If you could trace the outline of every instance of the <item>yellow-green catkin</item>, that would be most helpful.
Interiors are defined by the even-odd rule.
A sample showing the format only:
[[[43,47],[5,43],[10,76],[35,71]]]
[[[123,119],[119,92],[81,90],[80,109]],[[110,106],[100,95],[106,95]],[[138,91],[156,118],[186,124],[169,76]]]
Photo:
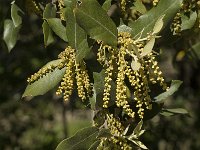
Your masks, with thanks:
[[[63,94],[63,98],[65,101],[69,100],[69,98],[72,93],[74,85],[74,78],[75,66],[74,68],[75,64],[75,50],[70,47],[68,47],[64,50],[66,51],[61,52],[58,57],[61,59],[62,59],[62,64],[61,62],[60,66],[63,66],[63,63],[65,67],[66,65],[66,70],[63,78],[62,79],[61,83],[57,90],[56,94],[58,95]]]
[[[151,90],[150,89],[150,84],[154,84],[158,83],[163,89],[163,90],[167,90],[167,86],[165,82],[160,69],[153,53],[153,51],[147,55],[142,57],[141,54],[146,43],[151,39],[151,35],[149,35],[143,39],[138,39],[134,40],[129,33],[125,32],[120,32],[118,35],[118,49],[113,49],[99,41],[100,47],[97,56],[99,61],[104,67],[106,71],[105,83],[104,94],[103,103],[104,101],[103,107],[106,108],[108,107],[111,85],[110,81],[114,72],[116,79],[115,81],[116,85],[116,97],[115,102],[118,107],[122,108],[125,113],[132,118],[134,118],[136,112],[142,120],[145,109],[152,109],[152,103],[150,95]],[[133,100],[138,110],[139,111],[135,112],[131,109],[130,102],[130,98],[127,94],[127,87],[125,81],[127,77],[133,89],[132,93],[134,97]],[[138,62],[140,65],[138,69],[134,70],[131,65],[129,60],[131,59]],[[112,57],[109,56],[114,56]]]
[[[160,0],[154,0],[153,1],[152,0],[153,6],[157,6],[157,5],[159,1]]]
[[[27,12],[31,14],[32,13],[36,13],[38,15],[42,16],[42,11],[38,4],[33,0],[26,0],[25,3],[25,5]]]
[[[107,113],[106,116],[106,123],[107,127],[110,131],[110,132],[112,135],[112,137],[108,138],[102,138],[100,143],[97,149],[97,150],[101,150],[101,149],[103,150],[107,148],[113,149],[120,150],[132,150],[131,146],[129,145],[128,144],[126,140],[122,138],[119,138],[122,136],[124,129],[123,125],[122,125],[120,120],[114,117],[113,114],[111,114]]]
[[[125,13],[126,11],[127,0],[120,0],[120,5],[122,13]]]
[[[64,13],[64,0],[58,0],[58,4],[60,17],[61,20],[65,20]]]
[[[180,35],[181,33],[181,14],[179,11],[174,18],[173,23],[172,21],[171,27],[170,27],[173,32],[174,35]]]

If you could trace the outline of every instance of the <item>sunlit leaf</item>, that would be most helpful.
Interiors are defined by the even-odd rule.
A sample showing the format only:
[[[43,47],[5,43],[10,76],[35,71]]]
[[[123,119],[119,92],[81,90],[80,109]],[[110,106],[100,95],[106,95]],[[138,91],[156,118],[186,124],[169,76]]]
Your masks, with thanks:
[[[164,24],[163,19],[165,15],[164,15],[160,17],[156,22],[153,29],[153,34],[156,34],[160,32]]]
[[[22,97],[31,96],[43,95],[44,94],[56,86],[62,79],[62,78],[64,75],[66,68],[61,69],[61,70],[57,68],[55,70],[49,73],[48,73],[44,76],[38,80],[33,83],[28,85],[26,88],[24,93]],[[52,61],[46,64],[43,68],[45,68],[53,64],[55,65],[60,63],[60,60],[55,60],[53,61]]]
[[[165,99],[173,94],[175,93],[173,92],[176,92],[182,83],[182,81],[177,80],[173,80],[169,89],[165,92],[161,94],[154,98],[155,100],[155,102],[160,103],[164,102]]]
[[[132,60],[131,64],[131,68],[135,71],[136,71],[140,69],[141,65],[138,61]]]
[[[91,37],[92,38],[96,40],[100,40],[109,45],[116,46],[117,44],[117,30],[116,26],[112,20],[108,17],[107,13],[96,0],[82,0],[78,7],[75,10],[75,11],[77,22]]]
[[[141,54],[141,57],[143,57],[151,53],[155,43],[155,39],[153,36],[150,40],[144,47]]]
[[[132,32],[132,28],[131,28],[128,26],[124,25],[120,25],[117,29],[118,29],[118,32],[126,32],[131,33]]]
[[[98,135],[98,131],[99,131],[97,127],[87,127],[89,128],[85,128],[80,130],[73,136],[64,140],[57,146],[56,150],[79,150],[91,148],[89,147],[97,140],[96,137]]]
[[[162,26],[166,26],[168,22],[172,20],[175,15],[181,7],[182,0],[160,0],[157,6],[153,8],[143,15],[139,17],[136,21],[132,22],[129,23],[129,25],[132,29],[133,30],[132,33],[133,37],[137,37],[137,39],[140,35],[141,33],[141,37],[146,37],[147,35],[147,33],[152,32],[155,24],[158,19],[162,16],[165,15],[164,20],[163,18],[164,25]]]
[[[143,125],[143,121],[141,120],[135,128],[133,132],[137,137],[140,135],[140,132]]]

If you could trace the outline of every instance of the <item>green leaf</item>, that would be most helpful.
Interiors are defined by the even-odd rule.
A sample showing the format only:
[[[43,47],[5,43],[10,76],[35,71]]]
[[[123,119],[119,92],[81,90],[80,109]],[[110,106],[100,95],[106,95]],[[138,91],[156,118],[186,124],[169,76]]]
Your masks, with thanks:
[[[60,19],[56,18],[49,18],[51,19],[47,19],[47,21],[52,30],[57,34],[55,35],[57,35],[66,42],[68,41],[67,38],[66,33],[66,29],[63,25]]]
[[[55,70],[49,73],[48,73],[44,76],[38,80],[33,83],[28,85],[26,88],[24,93],[22,97],[31,96],[43,95],[44,94],[53,88],[61,81],[63,76],[64,76],[66,68],[61,69],[61,70],[57,68]],[[43,68],[49,67],[49,66],[53,64],[54,65],[59,64],[61,60],[56,60],[52,61],[46,64]]]
[[[135,128],[133,132],[136,136],[137,137],[139,137],[143,124],[143,123],[142,119]]]
[[[143,149],[148,149],[141,141],[137,140],[129,140],[131,141],[139,147]]]
[[[43,13],[43,17],[44,19],[55,18],[56,16],[56,6],[51,3],[47,4],[45,8]]]
[[[178,11],[181,7],[182,0],[160,0],[160,1],[157,6],[157,7],[152,8],[152,9],[143,15],[139,17],[136,21],[132,22],[129,23],[129,26],[133,29],[132,34],[135,38],[138,38],[141,34],[141,38],[147,36],[147,33],[151,32],[153,30],[154,26],[157,21],[161,16],[165,15],[164,20],[163,18],[164,24],[164,26],[166,26],[168,22],[172,20],[174,16]]]
[[[77,24],[76,19],[73,12],[71,8],[67,8],[66,11],[66,20],[67,24],[66,28],[67,36],[69,43],[70,46],[72,46],[72,48],[76,49],[76,61],[78,62],[82,61],[82,59],[86,57],[90,51],[90,49],[88,45],[87,39],[87,35],[83,29]]]
[[[104,137],[108,138],[112,137],[112,134],[111,134],[109,129],[102,128],[99,132],[98,136],[96,137],[100,138]]]
[[[141,0],[136,0],[134,4],[136,10],[142,14],[146,13],[146,8],[142,2]]]
[[[107,0],[103,3],[102,8],[106,11],[108,11],[109,10],[111,6],[111,1],[113,0]]]
[[[7,18],[4,22],[4,29],[3,38],[8,48],[9,53],[15,45],[17,41],[18,34],[21,26],[15,27],[12,20],[8,19]]]
[[[160,32],[164,24],[163,19],[165,15],[164,15],[160,17],[156,22],[153,29],[153,34],[156,34]]]
[[[22,19],[20,15],[19,16],[19,12],[23,14],[23,12],[14,2],[11,6],[11,16],[14,26],[17,27],[21,25],[22,23]]]
[[[141,65],[138,61],[132,60],[131,64],[131,68],[135,71],[136,71],[140,69]]]
[[[154,46],[155,42],[155,37],[152,37],[150,40],[144,47],[141,54],[141,57],[143,57],[149,54],[149,52],[150,54]]]
[[[191,29],[194,25],[197,19],[197,13],[195,12],[191,12],[190,15],[189,19],[186,15],[182,14],[181,17],[181,22],[182,20],[181,26],[181,30],[184,30]]]
[[[164,111],[175,114],[189,114],[189,113],[186,109],[180,108],[176,108],[172,109],[164,109]]]
[[[98,134],[98,128],[96,127],[87,127],[89,128],[85,128],[80,130],[73,136],[64,140],[57,146],[56,150],[81,150],[90,148],[91,145],[97,140],[96,137]]]
[[[90,104],[92,110],[95,110],[96,102],[96,91],[93,85],[93,93],[92,97],[89,98]]]
[[[94,83],[94,89],[96,92],[96,99],[95,97],[96,104],[97,106],[102,107],[103,103],[102,99],[103,99],[104,86],[105,82],[104,83],[105,75],[105,70],[103,70],[99,73],[95,72],[93,73]],[[111,87],[110,100],[108,104],[108,106],[113,106],[111,105],[115,104],[115,99],[116,95],[115,90],[116,92],[116,86],[114,82],[115,81],[111,81]]]
[[[177,80],[173,80],[169,89],[165,92],[161,94],[154,98],[155,100],[155,102],[160,103],[164,102],[165,99],[173,94],[175,93],[173,92],[176,92],[182,83],[182,81]]]
[[[54,38],[52,34],[52,31],[47,22],[46,23],[45,19],[42,25],[44,37],[44,42],[45,46],[47,46],[52,43],[54,42]]]
[[[88,150],[97,150],[98,145],[99,147],[100,141],[101,140],[98,140],[94,142]]]
[[[96,0],[82,0],[81,4],[75,9],[75,11],[77,22],[91,37],[92,38],[96,40],[100,40],[104,42],[104,43],[112,46],[116,46],[117,44],[117,29],[114,23],[108,16],[106,12]]]

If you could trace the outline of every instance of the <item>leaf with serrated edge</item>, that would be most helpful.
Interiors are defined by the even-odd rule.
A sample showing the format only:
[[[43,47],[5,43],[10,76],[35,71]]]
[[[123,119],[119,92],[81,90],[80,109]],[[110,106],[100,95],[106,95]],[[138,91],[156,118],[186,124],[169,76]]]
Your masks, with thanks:
[[[176,92],[182,83],[182,81],[176,80],[172,80],[172,82],[170,88],[165,92],[161,94],[154,98],[155,100],[155,102],[160,103],[164,102],[165,99],[170,96],[175,92]]]
[[[104,43],[112,46],[116,46],[117,44],[117,30],[116,26],[112,20],[107,14],[107,13],[96,0],[82,0],[82,3],[74,10],[76,15],[77,22],[91,37],[92,38],[96,40],[100,40],[104,42]]]
[[[48,73],[44,76],[38,80],[33,83],[28,85],[26,88],[24,93],[22,97],[31,96],[43,95],[44,94],[56,86],[62,79],[62,78],[64,75],[66,68],[61,69],[61,70],[57,68],[55,70],[49,73]],[[60,60],[55,60],[53,61],[52,61],[46,64],[43,68],[45,68],[53,64],[55,65],[60,63]]]
[[[167,25],[169,21],[170,22],[173,19],[175,15],[179,10],[181,8],[182,0],[160,0],[157,6],[153,8],[143,15],[139,17],[136,21],[132,22],[129,23],[129,26],[133,29],[132,34],[133,37],[138,38],[140,35],[141,33],[141,39],[142,38],[147,36],[147,33],[152,32],[154,26],[156,21],[161,17],[159,16],[165,15],[164,20],[163,18],[164,23],[163,27]],[[142,35],[141,32],[142,30],[143,30]]]
[[[143,57],[151,53],[152,50],[154,46],[155,42],[155,37],[152,37],[150,40],[144,47],[141,54],[141,57]]]

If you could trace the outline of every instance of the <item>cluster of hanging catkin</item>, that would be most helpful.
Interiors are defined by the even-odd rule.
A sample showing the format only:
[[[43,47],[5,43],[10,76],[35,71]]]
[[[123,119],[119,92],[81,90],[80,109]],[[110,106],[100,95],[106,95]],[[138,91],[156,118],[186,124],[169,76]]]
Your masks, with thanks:
[[[198,12],[200,7],[200,0],[183,0],[181,9],[180,10],[176,15],[174,18],[174,19],[171,25],[171,30],[172,30],[174,35],[180,35],[181,33],[181,25],[182,23],[181,18],[181,14],[183,14],[189,16],[191,16],[189,15],[193,12],[196,12],[198,14],[200,13]],[[199,28],[200,26],[200,22],[198,18],[199,24]]]
[[[108,109],[108,105],[111,98],[111,83],[113,80],[116,84],[116,95],[115,100],[117,107],[122,108],[125,113],[134,119],[135,111],[131,108],[130,101],[133,101],[138,109],[137,113],[141,119],[143,118],[145,109],[151,109],[152,105],[151,104],[151,99],[150,94],[151,90],[149,85],[158,83],[165,91],[167,87],[162,76],[162,73],[159,68],[153,52],[143,57],[140,56],[145,44],[145,43],[149,41],[141,41],[133,40],[130,34],[126,32],[122,32],[118,34],[118,43],[117,48],[113,48],[107,45],[102,42],[99,42],[100,46],[98,50],[98,61],[104,66],[106,75],[105,79],[105,83],[103,99],[103,107]],[[132,87],[131,92],[133,93],[134,97],[132,100],[127,94],[128,89],[125,81],[127,78]],[[135,69],[131,65],[131,60],[134,58],[140,65],[139,69]],[[130,47],[137,47],[137,51],[133,48]]]
[[[57,65],[52,64],[47,67],[44,67],[41,69],[36,73],[29,78],[28,79],[29,84],[31,84],[38,80],[49,73],[55,70],[56,68],[61,69],[66,68],[66,70],[61,82],[61,83],[56,93],[58,95],[63,94],[63,96],[64,100],[68,100],[73,91],[73,90],[75,86],[75,82],[76,80],[77,92],[78,90],[78,95],[82,100],[82,101],[86,100],[87,97],[89,97],[92,91],[91,85],[89,80],[89,76],[87,71],[86,69],[86,65],[84,61],[77,63],[76,60],[75,50],[70,47],[67,47],[64,51],[60,53],[58,57],[60,61],[61,62]]]

